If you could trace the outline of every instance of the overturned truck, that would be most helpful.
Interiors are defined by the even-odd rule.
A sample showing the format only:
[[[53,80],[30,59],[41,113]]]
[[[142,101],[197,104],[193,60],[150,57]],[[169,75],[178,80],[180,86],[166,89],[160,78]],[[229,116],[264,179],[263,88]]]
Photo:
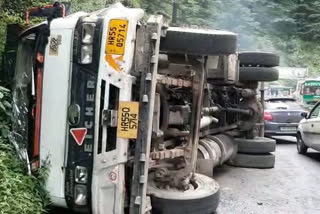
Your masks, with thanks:
[[[47,186],[53,204],[83,213],[183,213],[214,213],[219,203],[219,184],[211,177],[213,168],[237,156],[238,140],[262,143],[265,138],[257,138],[257,125],[261,124],[262,107],[256,96],[257,82],[277,80],[277,72],[263,65],[265,61],[253,63],[249,60],[239,61],[236,51],[237,35],[231,32],[171,27],[163,15],[153,15],[145,23],[141,20],[144,14],[141,9],[126,8],[119,4],[89,14],[80,12],[64,17],[64,5],[56,3],[53,7],[39,8],[33,13],[49,16],[48,21],[32,27],[20,33],[13,87],[14,117],[13,131],[15,141],[26,153],[25,158],[32,171],[47,163],[50,169]],[[238,73],[246,67],[242,81]],[[264,75],[257,74],[262,70]]]

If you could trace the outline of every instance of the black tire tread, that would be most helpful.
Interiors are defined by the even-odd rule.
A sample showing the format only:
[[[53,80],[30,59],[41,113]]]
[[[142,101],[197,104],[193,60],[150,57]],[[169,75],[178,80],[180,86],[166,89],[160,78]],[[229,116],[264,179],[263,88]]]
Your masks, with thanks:
[[[269,153],[263,154],[258,154],[252,155],[254,154],[248,154],[238,153],[236,157],[228,162],[228,164],[233,166],[247,168],[255,168],[262,169],[273,168],[275,164],[275,155]]]
[[[233,33],[222,31],[204,30],[172,27],[167,30],[166,36],[161,40],[160,46],[160,50],[169,53],[174,53],[200,55],[215,55],[234,54],[236,53],[237,39],[237,35]]]
[[[297,149],[299,154],[306,154],[308,149],[308,148],[304,143],[300,133],[298,133],[297,138]],[[302,143],[300,150],[299,149],[299,145],[298,147],[299,142]]]
[[[278,80],[279,76],[279,72],[278,70],[274,68],[258,67],[240,67],[239,78],[240,81],[274,81]]]
[[[149,178],[148,189],[148,194],[151,196],[152,214],[211,214],[215,212],[219,204],[220,194],[220,188],[217,182],[213,179],[207,176],[196,173],[195,176],[200,185],[200,189],[186,190],[190,192],[186,193],[174,190],[165,190],[159,189],[153,179],[152,180],[153,175],[151,174]]]
[[[219,191],[215,194],[205,198],[190,200],[171,200],[160,198],[153,196],[151,196],[152,208],[152,214],[207,214],[211,214],[215,212],[218,206],[220,197],[220,191]]]
[[[239,153],[256,154],[260,154],[274,152],[276,148],[276,141],[272,139],[263,137],[256,137],[252,139],[236,138],[235,140],[238,144],[238,151]]]
[[[280,60],[280,59],[279,55],[273,53],[267,52],[249,51],[247,52],[240,52],[238,56],[239,62],[240,60],[240,65],[263,66],[261,67],[272,67],[279,66]]]

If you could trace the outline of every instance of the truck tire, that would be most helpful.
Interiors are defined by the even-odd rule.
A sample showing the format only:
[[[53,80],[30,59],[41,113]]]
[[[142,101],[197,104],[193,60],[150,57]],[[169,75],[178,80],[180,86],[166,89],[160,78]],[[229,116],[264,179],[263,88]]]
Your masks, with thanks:
[[[273,152],[275,151],[276,147],[276,141],[272,139],[263,137],[256,137],[252,139],[236,138],[235,140],[238,144],[238,151],[239,153],[258,154]]]
[[[269,153],[263,154],[254,154],[256,155],[250,154],[238,153],[236,157],[232,160],[230,160],[228,164],[234,166],[238,167],[251,168],[257,168],[262,169],[269,168],[273,168],[275,164],[275,155]]]
[[[280,58],[277,54],[265,52],[256,52],[252,51],[254,52],[241,52],[238,54],[238,58],[240,62],[240,65],[249,66],[255,66],[268,67],[272,67],[279,66]]]
[[[237,35],[228,31],[208,30],[192,29],[188,28],[170,27],[167,31],[166,35],[161,41],[160,46],[160,50],[164,52],[171,53],[189,54],[196,55],[219,55],[234,54],[236,51],[237,39]]]
[[[303,141],[300,133],[298,133],[297,136],[297,150],[299,154],[306,154],[306,153],[308,149],[308,148],[304,143]]]
[[[240,81],[273,81],[278,80],[279,76],[279,72],[278,70],[274,68],[258,67],[240,67],[239,78]]]
[[[187,190],[183,192],[176,189],[159,189],[153,179],[149,179],[147,194],[151,196],[152,214],[211,214],[215,213],[219,203],[220,194],[219,190],[219,186],[217,182],[213,179],[207,176],[199,174],[195,174],[195,179],[198,186],[197,188]]]

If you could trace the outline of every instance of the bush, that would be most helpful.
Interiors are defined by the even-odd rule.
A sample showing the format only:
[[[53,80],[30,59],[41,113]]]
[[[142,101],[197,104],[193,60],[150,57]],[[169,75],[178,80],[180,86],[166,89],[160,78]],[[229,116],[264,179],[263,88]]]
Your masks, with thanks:
[[[49,203],[48,195],[44,188],[48,170],[45,168],[41,169],[33,175],[28,175],[28,171],[26,165],[19,157],[13,145],[9,139],[11,119],[10,116],[11,109],[9,101],[10,99],[10,91],[0,86],[0,164],[0,214],[40,214],[45,212],[45,208]]]

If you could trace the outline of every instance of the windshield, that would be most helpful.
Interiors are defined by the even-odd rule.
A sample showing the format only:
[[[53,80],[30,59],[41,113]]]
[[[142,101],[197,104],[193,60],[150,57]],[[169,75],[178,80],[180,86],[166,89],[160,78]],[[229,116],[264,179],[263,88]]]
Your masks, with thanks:
[[[279,97],[283,97],[291,95],[291,88],[271,88],[270,91],[270,96]]]
[[[300,105],[295,101],[297,100],[291,99],[271,99],[266,101],[265,102],[265,109],[270,110],[279,110],[283,109],[290,110],[301,110],[301,109]]]
[[[320,95],[320,86],[307,86],[305,85],[303,92],[304,95]]]
[[[33,52],[34,48],[34,35],[30,35],[21,39],[18,46],[17,58],[13,91],[13,128],[14,138],[19,146],[28,147],[26,144],[30,138],[31,134],[30,130],[32,127],[30,118],[31,116],[29,110],[33,103],[32,100],[32,95],[34,94],[33,85],[33,66],[34,56]]]
[[[315,81],[317,80],[312,81],[308,80],[310,81],[306,81],[303,85],[302,83],[302,94],[305,95],[320,95],[320,81]]]

